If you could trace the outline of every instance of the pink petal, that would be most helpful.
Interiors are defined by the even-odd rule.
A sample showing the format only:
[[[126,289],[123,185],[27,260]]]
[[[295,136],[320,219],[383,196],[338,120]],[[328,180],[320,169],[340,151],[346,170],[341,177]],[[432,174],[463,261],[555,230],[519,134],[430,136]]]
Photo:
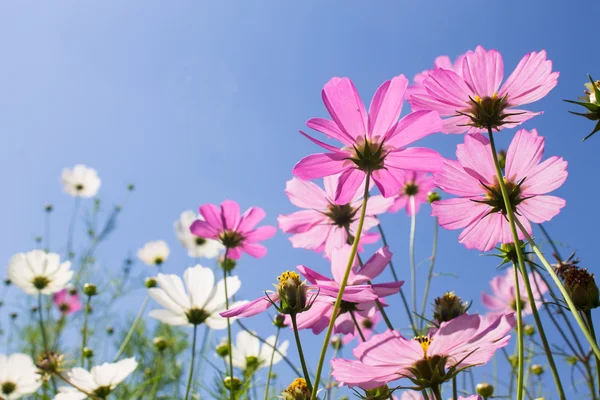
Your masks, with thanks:
[[[462,134],[466,132],[471,134],[485,132],[483,129],[474,128],[469,126],[472,122],[468,116],[459,115],[443,119],[443,125],[441,131],[446,134]]]
[[[307,267],[299,264],[296,268],[310,283],[315,285],[321,283],[327,282],[331,284],[334,283],[331,278],[326,277],[315,271]]]
[[[345,78],[333,77],[324,87],[322,93],[323,101],[333,120],[343,132],[355,139],[364,135],[365,137],[368,119],[366,111],[358,93],[354,85],[350,79]]]
[[[334,251],[341,248],[347,244],[348,238],[347,231],[343,228],[335,226],[332,226],[329,232],[329,236],[325,239],[325,255],[327,258],[331,258]]]
[[[286,182],[286,187],[285,191],[288,197],[293,204],[301,208],[325,210],[329,204],[327,200],[326,193],[319,186],[312,182],[303,180],[297,178],[293,178]]]
[[[481,301],[484,306],[485,307],[491,310],[498,311],[503,311],[509,309],[509,304],[506,303],[499,299],[488,294],[482,291],[481,296]]]
[[[464,144],[457,146],[456,155],[459,162],[465,171],[477,179],[477,180],[489,185],[493,185],[497,182],[496,171],[491,152],[491,147],[488,140],[481,135],[478,134],[465,136]]]
[[[365,180],[365,172],[355,168],[348,168],[339,177],[336,191],[336,195],[334,200],[336,204],[344,205],[350,203],[357,193],[358,189]]]
[[[395,199],[394,203],[392,205],[387,211],[393,213],[397,212],[405,207],[408,203],[409,197],[404,195],[398,195]]]
[[[244,233],[249,231],[253,229],[266,215],[263,209],[256,207],[250,207],[241,217],[241,219],[237,229],[238,232]]]
[[[399,368],[394,365],[386,365],[368,366],[356,361],[341,359],[334,359],[330,362],[332,369],[332,375],[341,386],[353,387],[357,386],[364,389],[373,389],[384,385],[389,382],[399,379],[398,370]]]
[[[305,157],[296,164],[292,172],[296,176],[304,180],[309,180],[339,173],[347,169],[344,165],[344,161],[347,156],[345,153],[322,153],[318,154],[315,154]]]
[[[543,112],[532,112],[519,109],[509,108],[504,111],[510,116],[505,118],[505,125],[500,129],[509,128],[513,128],[527,121],[536,116],[543,114]]]
[[[305,232],[297,234],[289,238],[291,243],[294,248],[303,248],[311,250],[315,250],[319,248],[326,240],[329,236],[330,230],[332,229],[330,225],[316,225]]]
[[[387,246],[378,250],[363,266],[358,272],[356,278],[355,283],[366,283],[366,281],[375,279],[376,277],[380,275],[389,263],[392,257],[392,255]]]
[[[339,148],[328,144],[316,139],[300,130],[299,133],[301,134],[317,145],[325,149],[335,153],[340,151],[340,149]]]
[[[373,284],[372,287],[376,294],[380,297],[384,297],[392,295],[398,293],[400,289],[404,283],[404,281],[397,281],[395,282],[384,283],[378,284]]]
[[[230,200],[226,200],[221,203],[221,214],[223,222],[223,227],[227,230],[235,230],[239,224],[240,218],[240,208],[238,203],[234,201]]]
[[[535,223],[541,223],[549,221],[560,212],[560,211],[566,204],[565,200],[554,196],[542,195],[523,201],[516,207],[521,213],[524,216],[529,220]]]
[[[204,217],[205,221],[217,231],[220,231],[224,229],[222,221],[221,212],[220,208],[213,204],[204,204],[199,209],[199,213]]]
[[[465,108],[466,103],[461,103],[461,105],[451,104],[433,97],[428,92],[423,84],[424,93],[420,91],[419,93],[411,94],[408,100],[409,103],[413,112],[424,111],[433,111],[437,112],[442,116],[448,116],[456,114],[456,111]]]
[[[443,159],[439,153],[433,150],[426,148],[411,147],[400,150],[394,150],[388,153],[385,159],[385,167],[403,170],[410,170],[428,172],[436,172],[442,169],[443,163]]]
[[[442,170],[434,175],[434,184],[444,191],[458,196],[471,197],[477,197],[482,194],[483,190],[478,179],[466,172],[459,162],[452,160],[444,160]]]
[[[372,100],[369,111],[369,133],[370,137],[383,137],[397,121],[401,113],[404,99],[404,94],[409,81],[403,75],[399,75],[381,85],[376,92]]]
[[[339,175],[330,175],[323,178],[324,187],[328,202],[332,202],[335,197]]]
[[[437,69],[430,72],[429,76],[425,79],[424,84],[431,98],[439,104],[436,108],[428,108],[433,111],[437,111],[442,115],[455,115],[456,111],[465,109],[470,101],[468,97],[473,95],[472,91],[461,77],[454,72],[442,69]]]
[[[398,177],[401,177],[401,173],[398,171],[393,171],[393,173],[387,169],[381,169],[373,172],[372,177],[373,180],[383,196],[386,198],[393,196],[397,193],[401,186],[401,184]]]
[[[348,146],[350,146],[354,143],[354,139],[349,135],[341,131],[339,127],[332,121],[322,118],[313,118],[306,122],[307,126],[328,136],[334,139],[338,140]]]
[[[504,217],[500,213],[495,213],[484,217],[480,216],[475,218],[461,233],[459,236],[459,242],[463,244],[470,249],[477,249],[484,252],[490,251],[492,249],[501,241],[505,243],[510,243],[502,240],[503,234],[503,227],[502,222]]]
[[[278,222],[280,229],[287,233],[299,233],[306,232],[317,224],[321,224],[326,222],[328,218],[318,211],[312,210],[304,210],[286,215],[280,215],[278,218]]]
[[[195,220],[190,227],[190,232],[195,235],[203,238],[214,239],[218,238],[218,233],[213,226],[211,226],[208,222],[201,220]]]
[[[268,300],[267,295],[244,304],[238,307],[230,309],[219,314],[220,316],[225,318],[240,317],[247,317],[256,315],[268,309],[272,304]],[[275,293],[269,295],[272,301],[277,302],[278,300],[278,295]]]
[[[484,204],[474,202],[469,198],[454,198],[435,201],[432,205],[432,216],[437,217],[440,225],[446,229],[461,229],[472,223],[476,220],[480,219],[483,215],[489,211],[490,207]]]
[[[544,194],[552,191],[560,187],[566,179],[568,174],[566,170],[568,163],[563,158],[555,157],[551,157],[530,170],[521,188],[523,196]]]
[[[524,129],[520,129],[515,135],[507,151],[506,160],[505,174],[508,179],[517,182],[521,179],[529,175],[529,172],[540,162],[544,152],[544,137],[539,136],[535,128],[530,132]]]
[[[341,285],[347,266],[350,260],[351,246],[349,245],[345,245],[341,247],[333,250],[331,257],[331,270],[334,281]],[[353,267],[357,266],[357,261],[356,256],[353,261],[352,266]]]
[[[241,250],[253,257],[256,258],[260,258],[264,257],[267,253],[267,251],[266,247],[260,244],[254,243],[250,243],[248,244],[243,244],[243,245]]]
[[[241,247],[234,247],[236,248],[232,248],[228,249],[227,253],[227,257],[234,260],[238,260],[240,259],[242,255],[242,251]]]
[[[475,51],[466,55],[462,67],[463,74],[462,76],[473,92],[481,97],[492,96],[498,91],[503,78],[503,61],[500,53],[495,50],[486,51],[479,45]]]
[[[386,144],[398,148],[406,146],[415,142],[420,139],[436,132],[442,131],[442,121],[437,112],[433,111],[416,111],[402,118],[387,137]]]
[[[270,238],[276,234],[277,228],[273,226],[261,226],[245,234],[244,239],[244,243],[253,242],[257,242],[265,240]]]

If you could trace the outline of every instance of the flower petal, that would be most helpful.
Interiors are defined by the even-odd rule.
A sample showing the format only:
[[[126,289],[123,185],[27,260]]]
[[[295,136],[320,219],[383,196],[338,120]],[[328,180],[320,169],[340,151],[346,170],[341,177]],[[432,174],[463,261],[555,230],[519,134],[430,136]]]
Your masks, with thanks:
[[[368,117],[362,101],[354,85],[350,79],[345,78],[333,77],[324,87],[322,93],[322,99],[333,120],[343,132],[355,139],[361,136],[365,136],[367,125]]]

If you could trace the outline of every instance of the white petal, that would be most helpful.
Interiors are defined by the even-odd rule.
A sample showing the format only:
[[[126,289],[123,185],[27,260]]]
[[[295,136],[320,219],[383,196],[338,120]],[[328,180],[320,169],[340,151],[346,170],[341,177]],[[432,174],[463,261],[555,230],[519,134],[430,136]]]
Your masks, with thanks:
[[[210,294],[213,288],[214,282],[214,276],[213,271],[209,268],[203,267],[199,264],[194,267],[187,268],[184,273],[184,279],[191,301],[192,307],[202,308],[207,301]]]

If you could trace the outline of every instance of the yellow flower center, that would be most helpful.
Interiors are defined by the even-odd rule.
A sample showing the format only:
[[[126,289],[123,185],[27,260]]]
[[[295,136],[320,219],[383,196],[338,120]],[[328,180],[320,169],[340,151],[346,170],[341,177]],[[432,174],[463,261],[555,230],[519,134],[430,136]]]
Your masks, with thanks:
[[[302,282],[301,282],[299,274],[293,271],[287,271],[278,276],[277,278],[279,282],[279,286],[287,286],[288,284],[292,284],[298,286],[300,286]]]
[[[417,336],[413,338],[413,339],[419,342],[424,352],[424,358],[428,358],[427,356],[427,352],[430,345],[433,339],[426,336]]]

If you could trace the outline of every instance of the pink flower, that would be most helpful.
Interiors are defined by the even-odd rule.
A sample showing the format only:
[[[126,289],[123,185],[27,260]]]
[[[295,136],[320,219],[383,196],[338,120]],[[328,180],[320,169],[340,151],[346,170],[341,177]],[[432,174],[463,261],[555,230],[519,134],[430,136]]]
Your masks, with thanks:
[[[355,236],[362,205],[362,197],[364,189],[364,183],[355,196],[348,204],[338,205],[334,203],[335,193],[338,175],[324,177],[324,190],[314,183],[294,178],[286,183],[286,193],[293,204],[305,209],[288,215],[280,215],[278,219],[279,226],[285,233],[295,233],[290,239],[294,248],[304,248],[319,252],[323,251],[329,259],[334,249],[339,248],[347,244],[351,236]],[[386,199],[381,196],[371,196],[368,200],[363,230],[360,240],[361,252],[362,245],[376,242],[380,236],[375,233],[365,233],[369,229],[378,225],[380,221],[374,216],[387,211],[394,199]]]
[[[492,296],[482,291],[481,299],[484,306],[491,310],[490,315],[495,316],[516,311],[516,302],[520,300],[523,316],[531,314],[531,308],[528,299],[527,293],[523,279],[519,274],[519,296],[517,296],[516,291],[514,272],[512,268],[508,268],[504,274],[494,277],[490,282],[490,287],[492,291]],[[534,271],[528,274],[537,308],[540,308],[543,304],[543,295],[548,291],[548,287],[538,273]]]
[[[82,308],[82,303],[77,292],[72,289],[62,289],[61,291],[57,292],[53,295],[53,301],[63,315],[69,315],[74,313],[78,311]]]
[[[485,364],[491,359],[495,351],[507,345],[510,338],[508,334],[516,323],[513,314],[503,315],[491,321],[476,315],[465,314],[447,322],[442,323],[439,329],[429,336],[422,336],[411,339],[404,338],[398,331],[389,331],[374,336],[369,340],[360,344],[352,351],[358,360],[334,359],[331,363],[333,370],[332,375],[342,385],[352,387],[356,386],[366,389],[372,389],[406,376],[416,384],[423,387],[438,385],[452,378],[457,369]],[[428,381],[427,377],[419,374],[419,368],[425,371],[428,367],[440,369],[441,381]]]
[[[492,128],[501,129],[506,124],[513,127],[535,116],[541,114],[514,108],[539,100],[548,94],[550,90],[556,86],[559,72],[552,72],[552,62],[546,59],[546,51],[530,53],[523,57],[516,68],[500,88],[504,73],[502,55],[495,50],[487,51],[479,45],[475,51],[467,53],[462,64],[462,75],[450,70],[439,68],[430,72],[423,82],[427,94],[415,94],[408,98],[413,110],[435,110],[443,117],[450,117],[445,119],[442,132],[447,133],[480,133],[485,126],[466,126],[474,124],[472,117],[479,119],[482,115],[477,110],[480,106],[495,116]]]
[[[313,118],[307,122],[307,126],[341,142],[343,146],[339,148],[313,138],[300,131],[306,137],[329,152],[307,156],[297,163],[292,172],[300,179],[309,180],[342,173],[338,179],[334,200],[336,204],[348,204],[354,196],[365,179],[367,171],[372,173],[372,178],[384,197],[389,197],[396,193],[400,184],[398,180],[403,171],[412,169],[427,172],[438,171],[441,167],[441,156],[435,151],[424,148],[404,148],[408,145],[423,137],[438,131],[441,127],[441,120],[436,112],[422,111],[412,113],[398,121],[402,108],[404,96],[408,81],[404,76],[400,75],[381,85],[374,96],[368,114],[351,79],[334,77],[324,87],[322,93],[323,101],[333,121],[321,118]]]
[[[380,275],[388,264],[392,256],[387,247],[379,249],[359,270],[358,258],[355,258],[354,264],[349,276],[344,295],[349,288],[363,286]],[[331,270],[333,279],[324,276],[304,266],[299,266],[298,269],[311,284],[330,287],[339,287],[342,281],[351,252],[351,246],[347,245],[342,248],[334,250],[331,262]],[[297,316],[298,329],[311,329],[316,335],[327,327],[333,315],[334,301],[327,297],[318,297],[310,309]],[[342,307],[342,314],[337,317],[333,332],[337,334],[355,334],[355,327],[349,311],[353,311],[363,319],[368,318],[370,312],[376,305],[373,298],[366,298],[361,300],[350,301],[346,300]],[[398,293],[404,281],[369,285],[379,298]]]
[[[221,203],[220,208],[212,204],[206,204],[199,207],[199,212],[205,220],[195,220],[190,227],[190,231],[195,235],[203,238],[219,240],[227,249],[227,258],[238,260],[244,252],[256,258],[264,257],[268,251],[263,245],[256,243],[272,237],[276,232],[276,228],[272,226],[263,226],[255,228],[258,223],[265,217],[265,212],[259,207],[250,207],[244,214],[240,216],[240,206],[234,201],[226,200]]]
[[[415,207],[414,213],[418,213],[421,203],[428,203],[428,195],[435,188],[433,176],[426,173],[411,171],[404,175],[401,189],[399,191],[394,198],[394,204],[387,210],[390,212],[396,212],[402,209],[406,209],[407,215],[412,216],[413,212],[410,199],[413,195]]]
[[[375,332],[375,328],[382,318],[375,303],[372,307],[365,310],[364,311],[360,310],[355,313],[355,316],[365,338],[367,341]],[[351,342],[355,339],[360,342],[362,339],[356,330],[352,331],[343,336],[342,343],[347,344]],[[386,305],[383,299],[379,299],[382,305]],[[343,317],[343,315],[337,318]]]
[[[447,229],[463,229],[458,241],[467,247],[489,252],[498,243],[513,243],[513,239],[506,215],[504,203],[497,180],[489,142],[486,138],[477,134],[466,136],[464,144],[458,145],[456,153],[458,161],[445,160],[443,170],[435,176],[435,184],[446,192],[460,197],[437,201],[432,204],[432,215],[437,216],[441,226]],[[506,159],[505,180],[512,206],[518,219],[531,235],[531,222],[540,223],[552,220],[566,203],[562,198],[545,195],[561,186],[567,177],[567,162],[559,157],[553,157],[541,162],[544,150],[544,138],[538,135],[537,131],[519,130],[508,148]],[[523,234],[519,231],[519,238],[523,239]]]
[[[439,68],[440,68],[455,72],[457,75],[462,76],[462,65],[465,55],[460,55],[453,64],[448,56],[440,56],[435,59],[433,69],[420,72],[413,79],[414,83],[408,86],[406,93],[407,98],[415,94],[422,94],[426,95],[428,94],[423,81],[428,77],[430,72]]]

